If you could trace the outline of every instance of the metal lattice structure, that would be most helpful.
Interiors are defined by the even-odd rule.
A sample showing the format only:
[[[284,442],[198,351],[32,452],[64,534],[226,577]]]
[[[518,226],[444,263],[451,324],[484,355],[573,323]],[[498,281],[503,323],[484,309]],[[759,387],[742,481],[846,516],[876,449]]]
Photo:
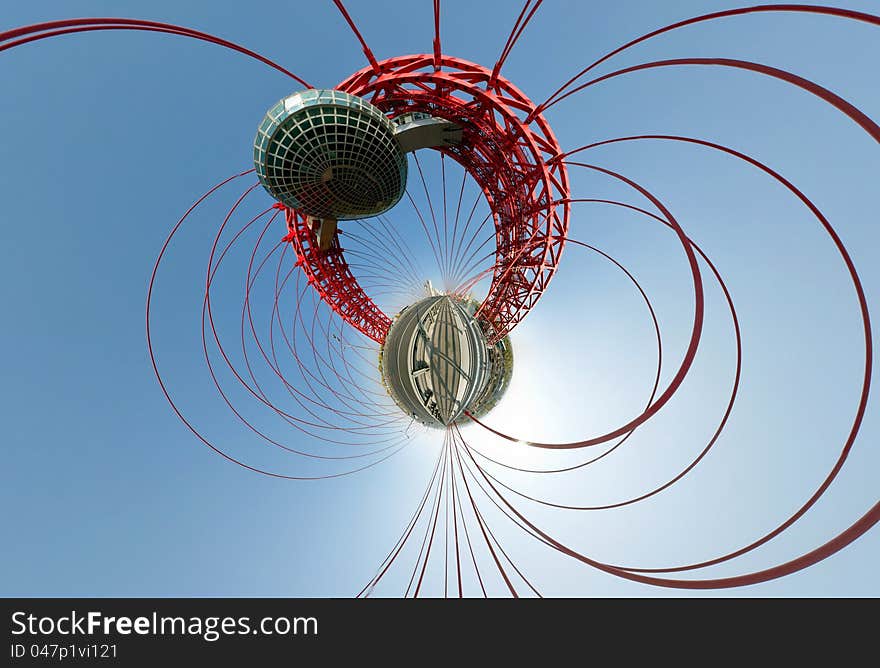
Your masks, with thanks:
[[[491,286],[478,314],[487,327],[492,344],[505,337],[538,301],[553,276],[563,248],[569,223],[568,178],[564,163],[551,160],[562,152],[551,129],[533,102],[507,80],[485,67],[457,58],[424,54],[387,59],[356,73],[337,86],[341,90],[364,98],[393,118],[406,114],[423,113],[455,123],[463,129],[460,143],[436,148],[463,166],[481,188],[492,211],[496,244]],[[380,328],[376,305],[368,299],[346,266],[341,252],[324,253],[308,241],[309,226],[294,223],[288,229],[299,237],[295,244],[318,289],[332,307],[362,333],[381,343],[387,331]],[[287,211],[289,221],[302,213]]]
[[[390,318],[379,309],[360,286],[349,268],[344,256],[338,233],[334,235],[329,250],[320,250],[317,236],[307,217],[282,204],[275,205],[283,210],[288,228],[288,235],[283,239],[291,244],[297,256],[296,264],[300,266],[319,295],[340,317],[369,338],[378,342],[384,341],[391,323]]]
[[[289,95],[272,107],[258,128],[254,146],[254,165],[261,183],[275,199],[309,216],[321,219],[346,220],[376,215],[394,206],[403,195],[407,174],[407,160],[394,137],[394,128],[390,120],[375,107],[354,96],[340,91],[312,89]]]

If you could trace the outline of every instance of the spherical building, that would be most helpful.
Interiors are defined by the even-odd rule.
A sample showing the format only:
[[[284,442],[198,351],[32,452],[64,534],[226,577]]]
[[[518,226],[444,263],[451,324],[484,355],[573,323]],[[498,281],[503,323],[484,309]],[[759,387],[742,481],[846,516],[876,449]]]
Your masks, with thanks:
[[[401,409],[413,419],[428,426],[442,428],[466,419],[465,410],[476,416],[485,415],[498,401],[506,390],[512,374],[512,356],[508,338],[495,345],[490,345],[475,315],[476,304],[441,294],[426,298],[406,308],[394,319],[380,353],[380,365],[384,384],[390,396]]]
[[[378,215],[395,205],[404,194],[407,177],[407,158],[396,137],[394,124],[382,111],[359,97],[335,90],[310,89],[287,96],[270,109],[257,130],[254,149],[254,164],[261,183],[273,198],[309,217],[331,220],[350,220]]]

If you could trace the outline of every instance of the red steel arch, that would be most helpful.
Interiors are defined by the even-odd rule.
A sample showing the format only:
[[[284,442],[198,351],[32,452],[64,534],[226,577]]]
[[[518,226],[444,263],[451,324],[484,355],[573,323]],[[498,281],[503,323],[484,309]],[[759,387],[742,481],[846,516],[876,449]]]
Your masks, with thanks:
[[[454,122],[463,128],[461,143],[436,149],[460,163],[481,188],[492,211],[496,234],[495,261],[491,286],[478,313],[493,342],[505,337],[537,302],[555,272],[566,239],[570,212],[568,176],[564,162],[551,159],[563,153],[548,123],[537,111],[537,106],[508,80],[479,65],[441,54],[438,69],[433,53],[387,59],[358,71],[336,88],[363,97],[393,117],[412,112],[423,112]],[[337,236],[326,253],[319,250],[306,218],[287,208],[288,238],[297,253],[298,261],[323,299],[351,325],[375,341],[382,343],[391,321],[364,292],[349,269]]]

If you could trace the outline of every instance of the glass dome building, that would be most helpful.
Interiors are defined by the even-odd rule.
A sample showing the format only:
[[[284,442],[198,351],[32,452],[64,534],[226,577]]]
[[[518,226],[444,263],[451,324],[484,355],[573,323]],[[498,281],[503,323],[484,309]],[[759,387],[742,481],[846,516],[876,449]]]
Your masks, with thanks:
[[[316,219],[349,220],[377,215],[393,207],[404,194],[407,177],[407,158],[395,135],[395,125],[380,109],[358,97],[336,90],[311,89],[287,96],[271,108],[258,128],[254,146],[254,163],[260,182],[272,197],[286,205]]]

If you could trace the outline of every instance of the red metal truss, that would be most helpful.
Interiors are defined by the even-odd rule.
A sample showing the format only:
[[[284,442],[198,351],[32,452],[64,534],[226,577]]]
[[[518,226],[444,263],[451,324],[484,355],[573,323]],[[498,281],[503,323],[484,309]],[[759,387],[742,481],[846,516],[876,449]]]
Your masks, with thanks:
[[[309,284],[316,289],[321,299],[326,303],[347,322],[368,337],[382,344],[392,322],[373,302],[366,294],[356,280],[345,261],[337,232],[327,250],[319,250],[316,232],[306,218],[294,210],[279,203],[275,205],[284,211],[289,234],[283,240],[290,242],[297,255],[297,266],[301,266],[308,278]]]
[[[433,53],[388,59],[357,72],[336,88],[363,97],[393,117],[412,112],[424,112],[453,122],[463,128],[461,143],[436,149],[460,163],[482,189],[493,215],[497,241],[491,286],[478,314],[494,342],[506,336],[537,302],[555,272],[566,238],[570,212],[568,178],[564,163],[550,160],[562,152],[546,120],[536,112],[536,105],[506,79],[479,65],[441,54],[439,69]],[[303,218],[287,210],[290,236],[304,267],[323,299],[354,327],[381,344],[391,322],[366,295],[348,269],[337,237],[329,251],[322,253],[313,241],[313,234]]]

